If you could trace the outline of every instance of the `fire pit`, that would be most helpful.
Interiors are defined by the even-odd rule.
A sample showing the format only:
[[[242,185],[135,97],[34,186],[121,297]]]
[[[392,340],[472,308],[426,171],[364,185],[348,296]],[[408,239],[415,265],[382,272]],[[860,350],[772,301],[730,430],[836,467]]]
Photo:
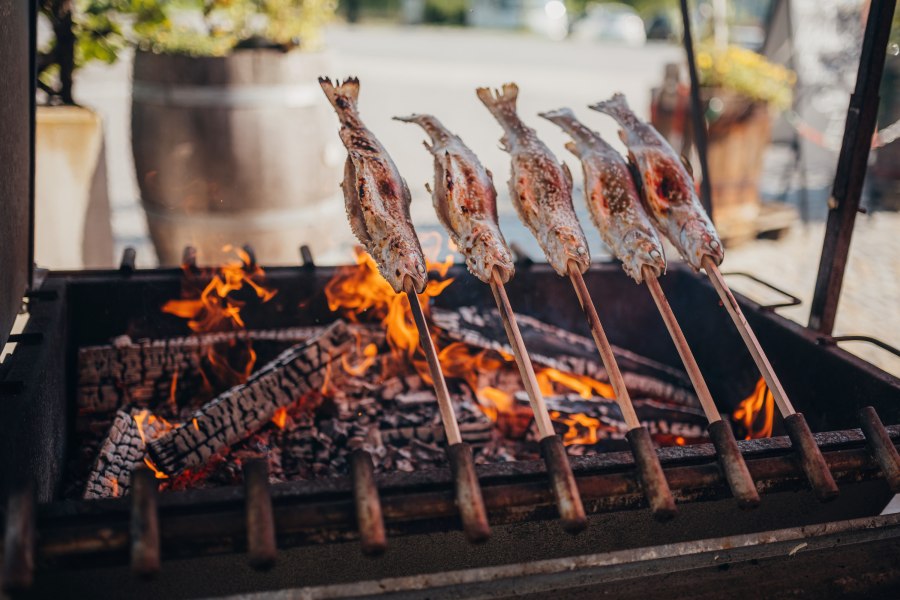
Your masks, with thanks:
[[[705,433],[705,422],[653,299],[611,263],[595,264],[584,276],[643,422],[654,436],[666,479],[678,504],[678,517],[665,523],[653,519],[632,455],[621,441],[624,428],[575,294],[548,266],[521,259],[508,290],[558,431],[565,440],[589,524],[577,537],[564,531],[538,450],[527,400],[521,395],[490,293],[460,266],[442,262],[429,297],[430,317],[466,441],[476,449],[474,457],[493,536],[478,546],[466,540],[435,401],[399,296],[380,297],[368,264],[317,267],[306,250],[299,266],[260,269],[246,247],[234,265],[206,270],[188,250],[183,269],[135,270],[133,252],[126,252],[118,271],[36,272],[26,269],[27,239],[0,238],[11,290],[27,289],[28,324],[8,340],[17,346],[0,366],[0,481],[5,496],[3,587],[36,597],[172,597],[298,595],[302,597],[551,597],[720,597],[725,577],[734,598],[778,593],[814,597],[839,591],[858,596],[888,595],[900,589],[900,517],[879,514],[898,487],[895,446],[900,442],[900,381],[838,348],[831,337],[788,321],[748,298],[737,298],[796,408],[805,414],[841,494],[832,503],[819,502],[759,380],[759,371],[710,282],[675,264],[660,282],[723,415],[731,415],[743,440],[738,445],[763,500],[755,511],[740,510]],[[2,334],[18,306],[3,296]],[[0,117],[28,121],[27,104]]]

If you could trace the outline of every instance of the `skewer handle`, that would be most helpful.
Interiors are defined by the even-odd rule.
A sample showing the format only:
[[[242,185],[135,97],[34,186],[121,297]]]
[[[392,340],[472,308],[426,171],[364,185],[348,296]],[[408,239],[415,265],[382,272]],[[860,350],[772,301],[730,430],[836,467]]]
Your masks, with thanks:
[[[380,497],[375,480],[374,467],[371,456],[368,452],[359,449],[352,452],[350,456],[350,467],[353,486],[353,494],[362,553],[373,556],[381,554],[387,549],[387,541]]]
[[[452,446],[462,442],[461,434],[444,377],[442,373],[437,352],[430,334],[427,322],[415,291],[410,288],[406,291],[419,336],[420,344],[424,352],[433,383],[448,444]]]
[[[859,415],[861,428],[864,433],[869,447],[879,464],[891,491],[896,494],[900,493],[900,456],[881,420],[873,407],[869,406],[859,410]]]
[[[577,533],[583,530],[587,525],[587,520],[578,488],[562,441],[557,435],[551,435],[540,440],[540,448],[551,484],[551,489],[565,530],[571,533]]]
[[[659,521],[668,521],[676,515],[676,506],[649,432],[645,427],[638,427],[627,432],[626,437],[631,447],[637,469],[638,477],[654,517]]]
[[[460,443],[448,447],[448,456],[455,487],[457,504],[459,509],[464,531],[468,540],[473,543],[478,543],[487,541],[491,534],[487,513],[477,476],[471,447],[465,443]]]
[[[736,499],[740,508],[745,509],[750,509],[758,507],[760,503],[759,494],[738,446],[731,427],[727,421],[721,419],[708,426],[707,430],[717,453],[718,460],[732,493]]]
[[[810,429],[802,413],[794,413],[784,419],[784,424],[793,446],[799,452],[803,469],[816,496],[823,503],[837,498],[839,491],[826,462]]]
[[[611,346],[600,321],[599,317],[580,270],[574,263],[569,262],[569,275],[574,287],[581,307],[584,313],[602,361],[609,375],[611,385],[615,393],[617,402],[623,415],[626,426],[629,430],[637,428],[641,426]]]
[[[721,300],[736,326],[756,364],[766,382],[783,417],[788,417],[796,412],[782,386],[760,344],[745,317],[739,305],[727,285],[716,264],[710,256],[703,256],[702,264]]]

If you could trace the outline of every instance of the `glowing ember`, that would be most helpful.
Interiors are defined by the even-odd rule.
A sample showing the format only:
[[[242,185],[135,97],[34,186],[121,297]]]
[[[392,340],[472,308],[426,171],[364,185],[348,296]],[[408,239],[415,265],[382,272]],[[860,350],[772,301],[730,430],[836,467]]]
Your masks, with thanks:
[[[342,268],[324,288],[329,308],[352,322],[379,322],[385,327],[390,353],[387,360],[381,361],[380,379],[404,373],[412,366],[423,380],[430,385],[432,381],[427,365],[419,349],[418,333],[405,294],[397,294],[381,276],[373,259],[359,247],[356,251],[356,265]],[[481,409],[507,436],[518,437],[522,435],[530,417],[530,408],[517,405],[511,392],[481,383],[479,374],[504,370],[511,374],[510,380],[518,377],[513,355],[475,348],[455,341],[439,351],[439,360],[445,377],[463,379],[475,393]],[[536,368],[536,374],[542,393],[547,395],[574,392],[587,399],[599,396],[610,399],[615,397],[611,385],[587,377],[566,373],[550,368]],[[563,439],[566,444],[595,444],[601,431],[609,428],[595,419],[581,414],[558,416],[560,422],[569,428]],[[428,299],[437,296],[453,282],[452,278],[444,279],[452,261],[452,254],[442,261],[426,260],[431,275],[425,291],[419,298],[428,314]],[[378,349],[373,343],[363,348],[358,337],[356,356],[362,358],[353,364],[346,356],[341,362],[345,373],[358,377],[368,372],[377,363]],[[435,256],[442,245],[439,238],[423,240],[423,247],[432,246],[429,256]],[[435,344],[439,349],[438,331],[432,331]]]
[[[753,392],[739,404],[733,413],[733,419],[742,425],[747,433],[745,439],[763,438],[772,436],[774,412],[774,397],[767,387],[762,376],[758,381]]]
[[[288,415],[286,407],[279,407],[276,411],[271,420],[279,429],[284,429],[287,421]]]

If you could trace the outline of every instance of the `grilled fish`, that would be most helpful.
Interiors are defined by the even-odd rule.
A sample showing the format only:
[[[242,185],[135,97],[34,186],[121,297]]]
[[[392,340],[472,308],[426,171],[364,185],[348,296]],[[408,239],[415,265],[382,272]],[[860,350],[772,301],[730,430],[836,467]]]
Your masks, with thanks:
[[[511,167],[512,174],[509,184],[511,198],[520,218],[536,237],[550,264],[558,274],[565,276],[568,272],[568,263],[573,260],[582,273],[590,267],[590,257],[587,242],[572,206],[572,176],[567,166],[559,163],[547,146],[537,137],[536,132],[521,121],[516,112],[518,88],[514,83],[506,83],[501,90],[494,93],[488,88],[478,88],[477,95],[504,129],[500,144],[512,156]]]
[[[430,115],[413,115],[406,117],[395,117],[396,120],[420,125],[430,137],[431,144],[423,143],[434,158],[434,190],[429,187],[438,218],[464,256],[470,272],[485,283],[492,283],[492,272],[496,269],[501,280],[506,283],[514,273],[513,257],[498,226],[496,195],[492,174],[482,166],[477,157],[463,142],[460,138],[446,129],[438,119]]]
[[[337,113],[341,124],[340,137],[348,152],[342,185],[348,219],[353,232],[374,259],[382,275],[397,293],[405,291],[408,279],[417,293],[423,293],[427,280],[427,270],[424,254],[412,224],[409,211],[411,196],[408,187],[388,153],[371,131],[366,128],[359,115],[357,103],[360,83],[357,78],[349,78],[336,87],[328,78],[319,78],[319,83]]]
[[[554,123],[564,130],[574,141],[566,142],[566,148],[580,159],[584,171],[585,187],[585,198],[593,220],[603,239],[622,263],[625,272],[639,283],[643,280],[643,266],[650,267],[657,277],[665,273],[666,263],[662,245],[650,220],[641,204],[640,195],[627,164],[621,155],[597,134],[579,121],[570,109],[563,108],[539,114],[544,118]]]
[[[723,246],[708,216],[699,201],[690,175],[678,156],[665,139],[650,125],[639,120],[631,110],[622,94],[615,94],[611,99],[589,106],[595,110],[605,113],[615,119],[622,128],[619,135],[628,148],[629,157],[641,173],[644,192],[643,197],[648,211],[659,229],[672,243],[693,268],[699,270],[704,256],[709,255],[716,264],[720,264],[724,256]]]

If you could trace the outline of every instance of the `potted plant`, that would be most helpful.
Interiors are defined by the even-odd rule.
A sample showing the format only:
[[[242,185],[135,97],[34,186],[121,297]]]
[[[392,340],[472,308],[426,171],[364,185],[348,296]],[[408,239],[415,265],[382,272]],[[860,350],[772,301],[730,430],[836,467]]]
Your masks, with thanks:
[[[342,203],[334,201],[342,165],[327,107],[316,78],[329,70],[327,56],[321,50],[321,27],[334,15],[334,0],[185,0],[176,4],[162,0],[141,0],[133,9],[133,40],[137,47],[133,70],[132,141],[136,172],[151,235],[162,264],[178,264],[185,244],[197,247],[205,260],[214,260],[224,244],[251,244],[260,260],[269,263],[296,262],[299,242],[307,242],[320,252],[328,249],[334,236],[323,236],[318,225],[334,211],[343,211]]]
[[[709,136],[708,159],[709,175],[712,186],[713,217],[723,237],[733,242],[754,237],[757,233],[757,223],[760,213],[759,181],[762,169],[764,154],[770,140],[773,116],[780,110],[790,108],[796,76],[791,70],[768,61],[761,55],[738,46],[727,46],[722,48],[704,47],[697,52],[697,64],[702,96],[705,102]]]
[[[125,41],[118,27],[105,12],[107,1],[39,0],[38,5],[39,15],[52,35],[39,49],[36,63],[39,93],[36,121],[35,150],[36,154],[35,191],[35,259],[38,264],[61,268],[109,267],[114,261],[101,119],[92,111],[76,104],[73,92],[75,71],[91,61],[114,62]]]

